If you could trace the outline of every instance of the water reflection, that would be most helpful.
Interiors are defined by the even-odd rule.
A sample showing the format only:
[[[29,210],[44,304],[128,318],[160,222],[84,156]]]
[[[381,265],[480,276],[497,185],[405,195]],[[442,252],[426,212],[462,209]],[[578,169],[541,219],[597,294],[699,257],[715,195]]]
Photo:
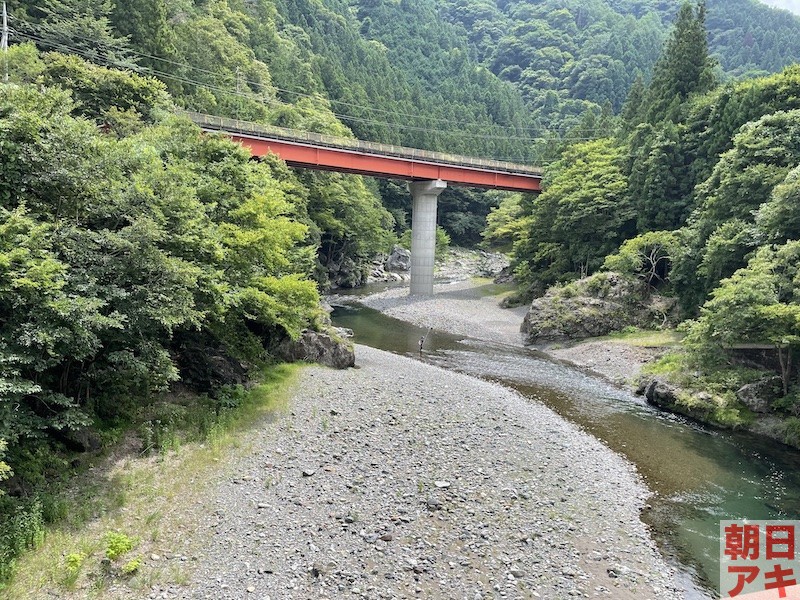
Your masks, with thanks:
[[[418,339],[428,331],[386,316],[370,308],[338,307],[333,316],[335,324],[355,330],[355,342],[415,357],[440,366],[512,386],[527,397],[541,402],[580,426],[633,462],[655,495],[643,516],[666,554],[680,561],[691,575],[686,582],[686,598],[709,598],[719,582],[719,520],[735,518],[764,519],[796,519],[800,517],[800,453],[754,435],[711,430],[683,418],[653,409],[640,398],[610,384],[530,350],[462,338],[434,331],[427,334],[424,353],[418,353]]]

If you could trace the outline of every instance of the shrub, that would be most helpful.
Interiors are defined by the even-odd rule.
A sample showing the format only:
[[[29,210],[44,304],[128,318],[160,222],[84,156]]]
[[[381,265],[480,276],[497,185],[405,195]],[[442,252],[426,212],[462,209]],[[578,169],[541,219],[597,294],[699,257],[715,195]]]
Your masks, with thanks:
[[[0,582],[9,578],[13,571],[15,558],[25,550],[37,547],[44,540],[44,521],[41,502],[35,499],[27,505],[23,506],[0,506],[0,512],[6,517],[4,521],[0,523]]]
[[[124,565],[121,569],[121,574],[126,576],[135,574],[139,570],[142,561],[140,556],[131,560]]]
[[[65,558],[65,573],[62,581],[62,585],[67,588],[70,589],[74,588],[85,560],[87,558],[85,554],[81,552],[67,554]]]
[[[800,418],[794,417],[789,417],[782,423],[782,435],[784,443],[796,447],[800,447]]]
[[[130,537],[123,533],[117,532],[109,532],[106,536],[106,548],[105,553],[107,558],[113,561],[114,560],[130,551],[133,547],[133,541]]]

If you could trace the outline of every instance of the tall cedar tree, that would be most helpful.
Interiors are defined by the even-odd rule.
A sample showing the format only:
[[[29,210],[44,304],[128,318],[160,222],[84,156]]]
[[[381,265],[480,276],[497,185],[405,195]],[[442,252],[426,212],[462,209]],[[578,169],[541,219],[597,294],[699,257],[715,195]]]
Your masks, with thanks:
[[[705,1],[700,1],[695,9],[688,3],[683,4],[678,12],[673,31],[666,45],[664,52],[655,65],[653,77],[647,96],[647,113],[646,120],[654,124],[667,119],[677,122],[681,113],[680,108],[692,94],[709,92],[715,85],[713,72],[714,62],[709,56],[707,35],[705,27]]]
[[[117,32],[128,37],[131,47],[139,53],[146,55],[138,60],[141,64],[157,71],[171,71],[171,65],[163,59],[176,61],[175,35],[168,22],[168,16],[167,7],[164,0],[126,0],[117,2],[111,15],[112,23]]]

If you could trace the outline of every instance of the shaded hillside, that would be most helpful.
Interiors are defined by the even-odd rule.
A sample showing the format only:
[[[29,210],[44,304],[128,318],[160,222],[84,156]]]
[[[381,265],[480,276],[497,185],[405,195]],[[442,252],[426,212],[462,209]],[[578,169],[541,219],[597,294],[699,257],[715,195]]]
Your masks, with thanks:
[[[648,80],[680,3],[652,0],[564,0],[494,2],[487,0],[440,0],[439,5],[443,15],[450,21],[461,26],[479,60],[503,79],[515,83],[541,123],[556,124],[573,121],[586,109],[598,110],[608,102],[618,112],[637,75]],[[711,52],[726,76],[734,77],[749,73],[773,72],[800,59],[800,20],[786,12],[774,10],[754,0],[710,0],[707,4],[707,22]]]

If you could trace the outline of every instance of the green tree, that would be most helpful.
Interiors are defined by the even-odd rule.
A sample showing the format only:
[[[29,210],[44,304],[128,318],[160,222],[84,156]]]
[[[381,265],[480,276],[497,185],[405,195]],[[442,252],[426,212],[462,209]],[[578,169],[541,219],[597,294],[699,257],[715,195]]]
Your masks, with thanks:
[[[642,115],[646,91],[646,89],[643,78],[640,73],[634,81],[628,93],[620,114],[626,127],[631,129],[638,125],[643,119]]]
[[[635,214],[627,192],[627,183],[621,169],[622,149],[613,139],[606,138],[570,146],[548,171],[543,192],[533,202],[525,219],[527,230],[515,246],[518,273],[530,283],[549,285],[561,279],[591,274],[601,266],[605,256],[617,249],[622,241],[634,234]]]
[[[125,0],[116,2],[111,13],[111,21],[116,32],[127,38],[131,48],[135,49],[141,56],[138,60],[139,64],[157,71],[171,72],[175,69],[169,61],[174,61],[177,57],[174,32],[168,22],[168,15],[167,6],[164,0]]]
[[[756,223],[759,233],[770,242],[775,243],[800,239],[800,166],[791,170],[784,181],[775,187],[769,200],[761,205],[756,216]]]
[[[521,234],[520,219],[523,215],[523,208],[521,202],[521,194],[513,193],[504,196],[497,207],[492,208],[487,218],[487,226],[482,235],[484,239],[482,246],[489,248],[496,248],[506,251],[512,249],[514,241],[518,239]]]
[[[689,2],[682,4],[675,21],[674,28],[661,56],[653,68],[653,77],[647,93],[647,120],[653,124],[668,119],[678,122],[680,116],[679,107],[687,101],[691,95],[705,93],[714,86],[713,68],[714,64],[709,55],[705,21],[706,13],[705,4],[701,0],[695,9]]]
[[[344,287],[354,287],[364,283],[367,273],[367,266],[376,254],[388,251],[396,239],[394,235],[394,219],[365,184],[363,178],[339,174],[307,171],[300,174],[299,179],[308,189],[308,215],[314,222],[319,242],[319,267],[317,278],[323,286],[329,285],[328,272],[336,285]]]
[[[606,257],[603,265],[604,269],[634,276],[643,280],[648,290],[656,289],[665,284],[669,281],[673,261],[680,246],[680,242],[678,234],[672,231],[651,231],[626,241],[622,244],[617,252]]]
[[[731,276],[735,270],[744,266],[746,258],[758,242],[754,218],[760,206],[769,200],[774,188],[783,182],[800,158],[800,110],[775,112],[745,125],[734,138],[733,148],[722,155],[709,178],[694,190],[699,203],[684,234],[685,244],[676,262],[673,280],[685,311],[690,315],[703,303],[708,293],[724,278]],[[773,208],[778,208],[782,204],[778,201],[765,211],[765,218]]]
[[[638,231],[669,230],[680,227],[688,216],[691,190],[687,162],[678,126],[670,122],[666,122],[648,136],[639,154],[632,162],[629,177],[629,191],[636,210]]]
[[[313,267],[313,248],[307,245],[308,220],[296,180],[268,162],[254,163],[244,148],[218,137],[204,136],[189,122],[174,117],[129,136],[106,135],[87,120],[70,116],[75,107],[62,90],[17,84],[0,89],[0,159],[5,175],[0,191],[0,384],[4,391],[0,405],[0,437],[10,443],[8,463],[16,471],[26,455],[20,440],[37,439],[46,444],[47,434],[87,425],[89,416],[110,420],[124,415],[178,379],[182,366],[175,340],[200,335],[228,354],[250,359],[266,357],[270,346],[313,325],[318,314],[316,285],[308,277]]]
[[[68,53],[73,52],[78,54],[83,58],[100,65],[113,64],[133,66],[132,54],[129,52],[126,39],[117,35],[112,28],[110,18],[113,4],[110,0],[45,0],[41,2],[23,2],[23,8],[27,9],[26,19],[16,21],[26,39],[34,39],[41,49]]]
[[[744,268],[737,271],[712,292],[710,300],[704,304],[699,319],[692,325],[687,340],[703,353],[715,354],[742,343],[769,343],[774,347],[780,362],[784,396],[788,393],[793,366],[793,357],[800,347],[800,242],[794,241],[780,246],[766,246],[759,249]]]

